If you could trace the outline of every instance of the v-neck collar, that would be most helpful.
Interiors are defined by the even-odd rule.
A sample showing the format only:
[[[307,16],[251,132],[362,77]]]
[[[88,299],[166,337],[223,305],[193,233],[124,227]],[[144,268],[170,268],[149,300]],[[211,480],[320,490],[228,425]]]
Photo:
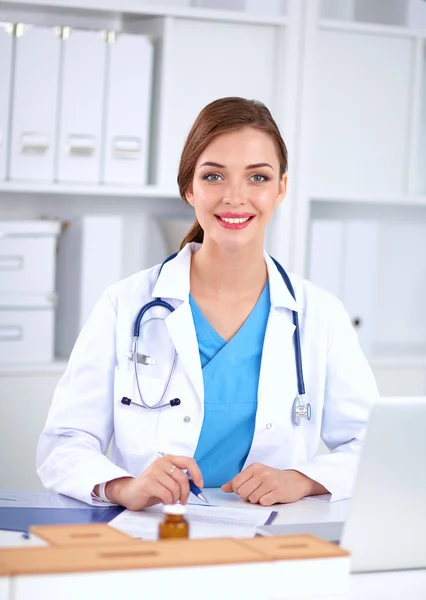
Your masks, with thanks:
[[[192,242],[184,247],[173,260],[171,260],[165,264],[159,276],[152,292],[152,298],[176,299],[187,303],[190,290],[190,269],[192,253],[197,251],[202,245]],[[270,290],[270,300],[272,308],[286,308],[296,312],[302,310],[302,306],[299,307],[289,290],[286,284],[270,256],[264,251],[264,257],[268,271],[268,278]]]
[[[227,341],[217,332],[205,316],[191,294],[189,294],[189,301],[191,308],[191,310],[196,312],[198,317],[197,321],[208,334],[209,336],[213,336],[218,343],[222,344],[222,347],[234,340],[243,329],[254,317],[254,316],[259,309],[269,288],[269,279],[265,285],[256,303],[244,322],[234,335]]]

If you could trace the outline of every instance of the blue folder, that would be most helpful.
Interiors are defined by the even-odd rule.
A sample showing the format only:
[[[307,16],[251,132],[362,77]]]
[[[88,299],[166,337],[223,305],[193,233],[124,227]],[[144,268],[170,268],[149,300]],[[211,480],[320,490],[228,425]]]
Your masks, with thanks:
[[[122,512],[125,508],[118,506],[96,507],[73,508],[15,507],[0,507],[0,530],[18,531],[27,534],[30,526],[37,525],[72,524],[105,523],[110,521]]]

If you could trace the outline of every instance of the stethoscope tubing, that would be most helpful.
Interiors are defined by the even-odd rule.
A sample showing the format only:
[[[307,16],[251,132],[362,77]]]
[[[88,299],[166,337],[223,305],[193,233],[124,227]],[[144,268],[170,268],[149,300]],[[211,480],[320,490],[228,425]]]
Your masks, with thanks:
[[[138,343],[142,319],[149,310],[156,307],[163,307],[171,313],[176,309],[171,304],[159,298],[155,298],[140,309],[136,317],[133,328],[133,355],[132,359],[139,396],[142,403],[140,407],[153,410],[174,405],[169,402],[165,403],[163,401],[168,390],[176,367],[177,359],[177,352],[174,353],[173,364],[171,369],[164,389],[159,401],[153,405],[148,405],[143,399],[142,391],[140,387],[137,369]],[[293,406],[293,410],[295,413],[297,404],[302,408],[306,407],[306,417],[309,421],[311,417],[311,408],[309,404],[305,405],[302,399],[305,394],[305,388],[303,371],[299,321],[297,311],[293,309],[292,314],[293,323],[295,327],[294,336],[294,343],[295,361],[297,376],[298,395]],[[292,297],[296,302],[296,297],[293,286],[287,273],[277,260],[272,257],[271,258],[283,279]],[[177,257],[177,252],[170,256],[161,264],[158,275],[159,276],[165,264]],[[297,425],[300,424],[300,419],[294,418]]]

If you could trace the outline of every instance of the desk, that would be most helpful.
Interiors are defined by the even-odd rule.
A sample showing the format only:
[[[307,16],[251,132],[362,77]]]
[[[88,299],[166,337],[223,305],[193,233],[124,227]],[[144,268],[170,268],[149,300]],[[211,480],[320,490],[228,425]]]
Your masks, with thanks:
[[[401,571],[377,573],[351,575],[351,592],[348,600],[426,600],[426,570],[416,570],[414,571]],[[350,502],[346,500],[333,503],[323,502],[312,500],[302,500],[292,504],[276,506],[274,508],[279,513],[274,523],[279,524],[338,521],[346,520]],[[224,506],[242,506],[256,510],[256,506],[245,503],[237,496],[233,494],[225,494],[219,489],[204,490],[210,502]],[[0,531],[0,547],[17,546],[23,547],[45,545],[43,541],[33,536],[27,541],[20,533]]]

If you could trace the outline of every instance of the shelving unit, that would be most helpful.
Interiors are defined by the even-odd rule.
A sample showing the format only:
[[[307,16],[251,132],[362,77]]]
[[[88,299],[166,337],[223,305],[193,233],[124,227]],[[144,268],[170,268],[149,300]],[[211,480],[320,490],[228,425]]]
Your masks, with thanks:
[[[426,162],[426,30],[378,23],[355,22],[351,17],[357,0],[348,0],[337,7],[347,14],[341,19],[321,18],[322,2],[310,2],[306,16],[306,26],[299,176],[304,177],[300,186],[292,228],[293,268],[320,283],[328,281],[338,289],[352,318],[361,321],[359,336],[384,394],[426,393],[426,325],[423,308],[426,297]],[[331,261],[321,274],[318,270],[319,259],[311,264],[312,244],[320,236],[321,228],[330,236],[324,243]],[[346,270],[350,269],[351,285],[346,289]],[[363,314],[373,306],[373,312]]]
[[[139,187],[0,181],[0,216],[73,218],[86,214],[115,214],[156,223],[161,216],[191,220],[191,210],[180,200],[175,181],[178,158],[187,130],[201,107],[215,97],[235,94],[264,100],[271,109],[281,129],[289,149],[290,171],[288,197],[276,215],[268,234],[267,249],[292,271],[309,276],[309,253],[312,222],[319,219],[374,222],[380,230],[393,220],[426,228],[426,29],[355,21],[354,0],[341,1],[337,18],[324,17],[324,4],[319,0],[288,0],[285,14],[278,16],[184,6],[156,5],[135,0],[12,0],[0,3],[2,18],[7,20],[134,32],[149,35],[154,42],[156,55],[152,123],[150,185]],[[379,367],[408,364],[423,370],[425,357],[407,351],[404,355],[371,355],[371,363]],[[137,229],[134,225],[127,243],[141,247]],[[149,264],[147,255],[139,263]]]
[[[87,19],[93,17],[103,19],[113,18],[124,23],[142,18],[159,17],[178,17],[188,19],[201,19],[211,21],[219,21],[235,23],[248,23],[272,25],[286,25],[288,21],[287,15],[270,15],[260,12],[253,13],[242,11],[204,8],[191,5],[168,5],[167,0],[163,3],[144,2],[139,0],[127,0],[117,3],[118,0],[14,0],[0,2],[0,8],[6,17],[10,14],[16,15],[19,10],[22,14],[29,15],[33,9],[38,14],[44,14],[53,10],[55,15],[66,15],[75,14]]]

